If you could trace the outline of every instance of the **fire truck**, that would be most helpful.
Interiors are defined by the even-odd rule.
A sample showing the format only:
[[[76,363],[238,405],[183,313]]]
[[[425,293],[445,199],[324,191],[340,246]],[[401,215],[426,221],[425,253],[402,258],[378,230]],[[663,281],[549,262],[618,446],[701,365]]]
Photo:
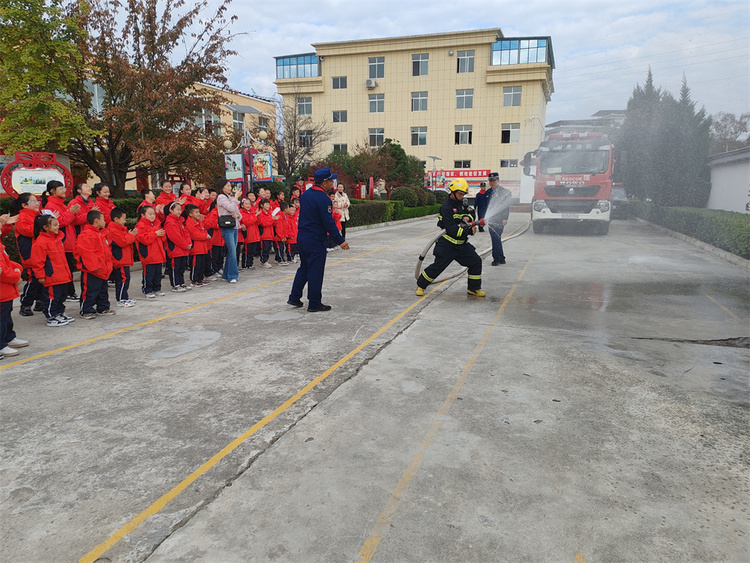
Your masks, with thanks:
[[[534,233],[542,233],[546,225],[563,222],[592,222],[600,234],[607,234],[609,230],[611,205],[610,200],[615,159],[613,146],[604,133],[561,133],[548,135],[537,150],[526,154],[523,163],[523,174],[534,177],[534,192],[531,215]],[[535,175],[531,171],[532,165],[536,167]]]

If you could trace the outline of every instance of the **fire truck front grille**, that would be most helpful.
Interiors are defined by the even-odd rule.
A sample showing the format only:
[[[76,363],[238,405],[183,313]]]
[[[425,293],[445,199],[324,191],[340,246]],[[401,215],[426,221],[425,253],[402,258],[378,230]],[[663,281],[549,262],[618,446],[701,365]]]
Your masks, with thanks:
[[[547,199],[545,201],[550,210],[554,213],[569,213],[586,214],[591,212],[598,205],[598,200],[587,200],[559,199],[553,200]]]
[[[573,186],[558,185],[554,186],[545,186],[545,192],[548,197],[563,198],[561,197],[582,198],[596,198],[601,187],[597,185],[585,185]]]

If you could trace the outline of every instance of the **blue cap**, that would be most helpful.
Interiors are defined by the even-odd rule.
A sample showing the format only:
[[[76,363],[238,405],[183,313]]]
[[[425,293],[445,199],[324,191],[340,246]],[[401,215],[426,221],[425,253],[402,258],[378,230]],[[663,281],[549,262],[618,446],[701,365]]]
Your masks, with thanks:
[[[337,174],[331,173],[330,168],[322,168],[314,171],[314,180],[317,185],[319,185],[323,182],[329,180],[337,179]]]
[[[497,172],[493,172],[488,175],[488,179],[491,180],[497,180],[499,179],[499,175]]]

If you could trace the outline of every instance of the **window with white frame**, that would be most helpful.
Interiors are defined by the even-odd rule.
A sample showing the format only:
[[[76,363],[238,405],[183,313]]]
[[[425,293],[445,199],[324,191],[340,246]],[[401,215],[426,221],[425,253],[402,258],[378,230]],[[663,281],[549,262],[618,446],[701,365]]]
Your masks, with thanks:
[[[297,97],[297,109],[298,115],[312,115],[312,97]]]
[[[384,57],[369,57],[369,78],[373,79],[376,78],[384,78]]]
[[[471,161],[469,160],[457,160],[455,161],[454,162],[454,169],[467,169],[471,168]]]
[[[347,110],[334,110],[333,112],[333,116],[332,121],[335,123],[340,123],[347,122]]]
[[[511,143],[515,143],[520,141],[520,123],[502,123],[501,138],[501,143],[504,144]]]
[[[384,94],[369,94],[369,113],[384,113]]]
[[[345,154],[348,153],[348,145],[346,144],[334,144],[333,147],[333,152]]]
[[[384,128],[371,128],[368,130],[369,136],[369,144],[371,148],[382,146],[384,143]]]
[[[474,73],[474,66],[475,50],[466,50],[464,51],[458,51],[457,56],[457,73]]]
[[[299,147],[311,148],[313,145],[313,130],[299,130]]]
[[[522,86],[514,86],[512,87],[503,87],[503,106],[506,107],[521,106],[521,98]]]
[[[456,109],[469,109],[473,108],[473,103],[474,89],[457,89],[456,92]]]
[[[425,92],[411,92],[411,111],[427,111],[428,92],[424,91]]]
[[[426,145],[427,135],[427,127],[426,126],[422,127],[411,127],[411,145],[414,146]]]
[[[428,74],[429,54],[416,54],[412,56],[412,76],[423,76]]]
[[[337,77],[332,77],[332,88],[335,89],[346,89],[347,87],[347,77],[345,76],[341,76]]]
[[[506,160],[501,160],[500,163],[500,167],[503,168],[513,168],[518,167],[518,160],[516,159],[508,159]]]
[[[211,112],[210,110],[203,109],[200,115],[198,115],[196,119],[198,126],[204,130],[206,134],[210,135],[214,134],[218,135],[222,135],[222,126],[220,116]]]
[[[233,124],[233,128],[235,132],[242,133],[244,132],[244,120],[245,114],[237,111],[232,111]]]
[[[258,117],[258,130],[268,132],[269,126],[269,122],[268,118],[264,117]]]
[[[455,127],[455,144],[459,145],[463,145],[472,144],[472,125],[460,125]]]

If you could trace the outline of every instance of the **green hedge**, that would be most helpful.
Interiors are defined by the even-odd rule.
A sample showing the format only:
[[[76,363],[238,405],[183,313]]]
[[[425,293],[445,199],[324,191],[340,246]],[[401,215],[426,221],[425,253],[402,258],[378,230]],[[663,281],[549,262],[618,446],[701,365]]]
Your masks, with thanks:
[[[396,220],[420,217],[438,213],[440,205],[432,205],[417,207],[406,207],[403,201],[382,201],[350,200],[354,203],[350,208],[350,219],[347,223],[347,226],[357,226],[373,224]]]
[[[652,203],[630,200],[628,207],[629,214],[643,219],[671,230],[691,237],[746,259],[750,259],[750,215],[729,211],[693,208],[675,208],[658,206]]]

